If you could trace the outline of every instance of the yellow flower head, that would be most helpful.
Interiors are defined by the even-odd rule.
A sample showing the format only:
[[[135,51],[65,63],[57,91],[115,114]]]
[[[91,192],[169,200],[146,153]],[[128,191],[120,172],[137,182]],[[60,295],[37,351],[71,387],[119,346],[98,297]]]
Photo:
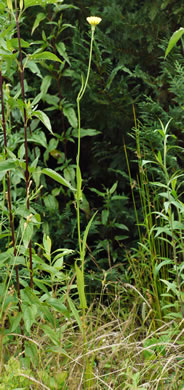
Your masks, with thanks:
[[[94,30],[97,24],[98,25],[101,21],[102,19],[100,17],[90,16],[92,17],[87,17],[88,24],[89,23],[92,27]]]

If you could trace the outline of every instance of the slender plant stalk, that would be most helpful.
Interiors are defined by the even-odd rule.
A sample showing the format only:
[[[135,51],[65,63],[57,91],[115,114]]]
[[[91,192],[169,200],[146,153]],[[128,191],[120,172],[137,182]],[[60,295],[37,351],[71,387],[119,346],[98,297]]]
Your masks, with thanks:
[[[89,78],[91,65],[94,36],[94,29],[92,29],[91,40],[89,58],[88,68],[87,75],[85,82],[85,84],[82,78],[82,84],[81,88],[77,97],[77,104],[78,124],[78,142],[77,163],[77,194],[76,198],[77,208],[77,220],[78,236],[78,240],[80,256],[82,253],[81,239],[80,220],[80,209],[81,189],[81,183],[80,162],[80,141],[81,123],[80,106],[80,102],[86,90]],[[84,260],[81,265],[82,267],[82,273],[84,276]]]
[[[12,212],[11,195],[10,174],[9,170],[8,172],[7,170],[7,197],[8,203],[9,217],[11,232],[14,256],[16,257],[17,252],[16,248],[15,237],[14,225]],[[1,71],[0,72],[0,88],[1,102],[2,122],[3,132],[4,138],[5,158],[6,160],[7,158],[7,139],[6,130],[5,113],[4,102],[3,83],[3,79]],[[15,265],[16,276],[17,290],[19,310],[21,313],[21,302],[20,289],[19,274],[18,265]]]
[[[80,102],[85,92],[88,83],[90,72],[92,56],[92,52],[94,36],[94,29],[92,29],[91,40],[89,58],[88,68],[87,75],[85,82],[85,84],[83,78],[82,79],[82,83],[81,88],[77,97],[77,103],[78,125],[78,142],[77,163],[76,175],[77,177],[77,186],[76,203],[77,219],[78,239],[79,251],[80,255],[81,267],[82,282],[84,287],[84,257],[82,253],[81,233],[80,218],[80,202],[82,195],[81,189],[82,181],[80,169],[80,139],[81,123],[80,106]],[[86,328],[86,319],[85,321],[86,313],[86,308],[82,306],[82,312],[83,334],[83,340],[85,352],[86,352],[87,345]],[[86,369],[89,363],[89,362],[85,362],[86,364]]]
[[[77,274],[78,280],[77,284],[78,286],[79,296],[82,296],[83,302],[81,302],[82,312],[82,321],[83,335],[84,355],[85,357],[87,350],[86,317],[86,301],[84,287],[84,268],[85,256],[84,252],[85,248],[83,246],[81,240],[80,212],[80,201],[82,197],[82,179],[80,169],[80,145],[81,123],[80,106],[80,102],[86,90],[89,78],[91,66],[92,55],[95,27],[96,25],[91,24],[91,39],[89,57],[88,68],[85,83],[82,76],[82,84],[76,100],[77,102],[78,126],[78,143],[77,158],[76,171],[77,185],[76,202],[77,220],[78,240],[79,250],[80,256],[81,270],[77,269]],[[87,382],[85,388],[91,388],[90,383],[91,383],[92,367],[90,360],[88,359],[84,359],[85,375]],[[101,21],[100,17],[98,21]],[[81,293],[80,288],[82,291]]]
[[[163,132],[164,134],[164,155],[163,170],[165,174],[167,188],[168,198],[170,204],[168,210],[169,219],[171,231],[172,239],[171,243],[172,243],[173,256],[173,260],[175,265],[176,275],[176,281],[179,293],[179,302],[182,316],[184,319],[184,305],[182,301],[181,294],[182,296],[180,276],[178,271],[177,250],[177,239],[175,236],[174,231],[173,220],[172,205],[171,207],[172,201],[171,197],[170,184],[170,180],[168,171],[167,166],[167,140],[168,138],[167,131],[170,121],[166,125],[165,129],[162,124],[161,122]]]
[[[133,106],[133,112],[135,128],[136,142],[137,152],[139,171],[139,175],[137,175],[137,181],[139,190],[139,194],[141,203],[141,209],[142,209],[144,225],[146,229],[147,241],[149,249],[150,257],[150,263],[152,267],[152,272],[150,272],[149,278],[150,278],[154,287],[154,294],[156,302],[157,311],[159,315],[159,318],[161,318],[160,302],[159,300],[157,284],[155,280],[152,275],[155,265],[155,259],[157,258],[157,254],[154,237],[151,231],[153,224],[151,207],[150,196],[148,186],[149,182],[147,176],[146,171],[143,170],[142,165],[142,154],[139,137],[139,126],[137,122],[136,114],[134,104]],[[140,242],[142,243],[144,238],[141,233],[136,204],[133,190],[131,173],[127,153],[126,146],[124,145],[126,161],[127,163],[128,173],[130,180],[132,196],[135,213],[139,236]]]
[[[26,191],[26,198],[27,208],[29,211],[29,198],[30,182],[29,178],[28,159],[28,154],[27,133],[27,128],[28,122],[26,110],[25,105],[25,100],[24,79],[24,71],[22,54],[21,41],[20,35],[19,18],[18,13],[17,0],[15,0],[16,23],[19,50],[20,70],[19,68],[20,74],[20,82],[21,88],[22,98],[24,105],[23,111],[24,117],[24,127],[25,147],[25,153],[26,167],[25,171]],[[33,288],[33,276],[32,255],[32,248],[31,241],[30,239],[29,246],[29,251],[30,271],[30,287]]]
[[[17,255],[17,251],[15,238],[15,234],[13,216],[12,211],[11,192],[10,171],[7,171],[7,198],[8,202],[9,218],[10,223],[11,235],[13,247],[14,258],[16,261]],[[4,102],[3,83],[3,79],[1,71],[0,72],[0,87],[1,105],[2,119],[2,123],[4,139],[5,159],[7,159],[7,139],[6,128],[5,113]],[[20,285],[19,276],[19,270],[18,265],[15,265],[16,279],[18,302],[19,312],[22,312],[21,303]],[[23,323],[22,319],[20,323],[21,334],[24,335],[24,330]],[[24,351],[24,339],[22,339],[22,351]],[[3,354],[2,352],[2,356],[3,358]],[[8,290],[8,285],[7,288]]]
[[[143,213],[144,217],[144,223],[146,230],[150,254],[150,263],[152,268],[152,272],[150,272],[150,279],[152,282],[153,287],[156,306],[159,319],[163,318],[162,317],[160,305],[160,301],[158,291],[158,286],[154,276],[155,259],[157,259],[158,253],[156,249],[155,241],[152,230],[153,224],[150,195],[148,186],[149,182],[147,175],[147,171],[142,169],[141,148],[140,144],[139,135],[139,130],[137,126],[136,131],[136,141],[138,153],[139,163],[139,168],[140,186],[139,184],[140,191],[140,195],[142,206]]]

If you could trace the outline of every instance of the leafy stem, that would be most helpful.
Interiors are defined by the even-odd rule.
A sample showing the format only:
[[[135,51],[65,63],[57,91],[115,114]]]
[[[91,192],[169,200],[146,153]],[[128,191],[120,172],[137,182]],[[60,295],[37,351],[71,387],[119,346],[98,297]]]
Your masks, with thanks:
[[[14,256],[16,257],[17,252],[16,247],[15,238],[15,234],[13,218],[12,210],[11,193],[10,175],[10,171],[7,171],[7,197],[9,214],[9,218],[11,231],[11,235],[13,247]],[[3,78],[1,70],[0,71],[0,92],[1,102],[2,122],[3,133],[4,139],[5,159],[7,158],[7,138],[6,129],[5,112],[4,101],[3,82]],[[16,277],[17,288],[17,292],[19,304],[19,310],[21,313],[21,304],[20,289],[19,274],[18,265],[15,265]]]
[[[27,133],[27,126],[28,120],[25,105],[25,100],[24,79],[24,71],[22,53],[21,42],[20,33],[19,20],[18,13],[17,0],[15,0],[15,8],[16,22],[17,34],[19,51],[20,69],[20,82],[21,86],[22,98],[24,106],[23,110],[24,118],[24,132],[25,152],[26,167],[25,171],[26,189],[26,200],[27,208],[29,211],[29,197],[30,183],[29,179],[28,158],[28,154]],[[31,240],[29,243],[29,251],[30,271],[30,287],[33,288],[33,276],[32,255],[32,249]]]

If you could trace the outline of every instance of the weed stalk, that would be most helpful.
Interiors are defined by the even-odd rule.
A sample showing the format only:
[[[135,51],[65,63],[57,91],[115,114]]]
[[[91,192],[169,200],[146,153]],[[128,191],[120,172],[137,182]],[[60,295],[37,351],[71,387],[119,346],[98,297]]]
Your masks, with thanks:
[[[24,72],[23,61],[21,43],[20,31],[19,22],[19,17],[18,13],[17,0],[15,0],[15,5],[16,23],[17,33],[19,52],[20,68],[19,66],[20,77],[20,81],[23,104],[24,104],[23,110],[24,122],[25,152],[26,169],[25,170],[26,191],[26,200],[27,208],[29,211],[29,193],[30,189],[29,170],[28,154],[27,133],[27,128],[28,122],[26,110],[25,105],[25,100],[24,79]],[[33,276],[32,255],[32,246],[31,241],[30,239],[29,246],[29,251],[30,271],[30,287],[33,288]]]
[[[84,286],[84,272],[85,250],[85,240],[83,237],[83,244],[81,241],[81,235],[80,212],[80,202],[82,198],[82,180],[80,168],[80,151],[81,121],[80,106],[80,102],[86,90],[89,78],[91,66],[92,54],[95,28],[98,23],[100,23],[101,19],[96,17],[86,18],[91,26],[91,37],[89,57],[88,68],[85,83],[82,76],[82,81],[81,88],[79,92],[76,100],[77,104],[78,124],[78,145],[77,156],[76,173],[77,185],[76,202],[77,220],[78,238],[79,252],[80,256],[81,270],[76,266],[77,274],[77,283],[80,300],[80,304],[82,309],[82,321],[83,333],[84,357],[87,351],[87,346],[86,323],[86,306],[87,308]],[[84,364],[87,383],[86,388],[91,388],[90,383],[92,372],[92,368],[89,359],[85,359]],[[87,235],[88,228],[87,226],[86,234]],[[90,226],[90,223],[87,225]],[[92,222],[93,216],[91,220]]]
[[[16,257],[17,252],[16,247],[15,238],[15,234],[13,218],[12,212],[11,193],[10,175],[10,171],[7,171],[7,197],[8,203],[9,217],[11,232],[14,256]],[[2,122],[3,131],[4,139],[5,159],[7,159],[7,138],[6,129],[5,112],[4,101],[3,84],[3,80],[2,73],[0,70],[0,88],[1,102]],[[19,274],[18,265],[15,265],[16,276],[17,290],[19,310],[21,313],[21,304],[20,289]]]

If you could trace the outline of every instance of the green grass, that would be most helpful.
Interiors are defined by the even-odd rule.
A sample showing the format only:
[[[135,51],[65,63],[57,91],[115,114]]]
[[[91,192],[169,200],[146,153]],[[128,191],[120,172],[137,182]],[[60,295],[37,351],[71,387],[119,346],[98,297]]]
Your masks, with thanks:
[[[134,290],[119,283],[117,294],[112,302],[107,305],[99,304],[91,305],[86,316],[86,327],[87,347],[83,345],[83,336],[76,321],[72,317],[65,321],[58,312],[55,317],[55,327],[43,319],[38,321],[32,328],[30,336],[16,334],[10,335],[8,328],[5,332],[3,348],[4,362],[1,372],[0,389],[14,389],[18,388],[29,389],[68,389],[72,390],[81,389],[164,389],[182,390],[184,386],[183,366],[184,362],[183,349],[183,320],[177,322],[173,320],[165,322],[161,321],[157,329],[153,330],[152,323],[153,313],[147,308],[146,319],[141,311],[144,302],[141,296]],[[134,301],[128,313],[124,303],[124,294],[128,295]],[[24,340],[24,351],[21,351],[22,345],[22,336]],[[85,364],[86,359],[89,363],[87,372]]]

